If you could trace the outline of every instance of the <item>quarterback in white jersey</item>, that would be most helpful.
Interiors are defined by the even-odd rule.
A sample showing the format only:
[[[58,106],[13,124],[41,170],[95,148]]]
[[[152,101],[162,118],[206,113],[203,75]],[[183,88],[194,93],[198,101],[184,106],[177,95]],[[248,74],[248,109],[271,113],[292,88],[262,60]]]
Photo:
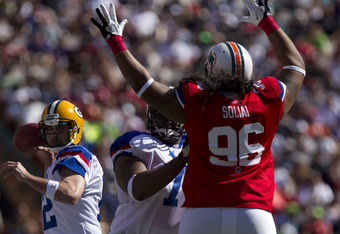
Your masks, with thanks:
[[[59,181],[62,179],[58,169],[62,166],[66,167],[85,178],[85,185],[82,195],[76,203],[72,205],[52,200],[43,195],[42,200],[42,211],[44,230],[45,233],[101,233],[99,210],[102,198],[103,178],[103,170],[96,156],[82,146],[70,146],[56,155],[51,165],[47,170],[46,179],[50,180]]]
[[[113,162],[118,192],[119,205],[116,211],[115,217],[111,225],[110,233],[121,234],[163,234],[178,233],[179,221],[183,211],[182,205],[184,201],[184,196],[182,190],[182,183],[186,161],[181,152],[185,136],[182,136],[183,131],[183,127],[177,123],[167,119],[153,108],[149,107],[147,128],[151,131],[151,134],[143,132],[134,131],[128,132],[116,139],[115,142],[111,145],[110,152]]]
[[[46,152],[45,163],[45,178],[38,177],[31,174],[22,166],[20,162],[14,162],[8,161],[1,165],[0,170],[0,174],[4,174],[4,178],[13,175],[20,181],[26,183],[33,188],[42,194],[42,217],[44,233],[86,233],[90,234],[95,233],[101,233],[99,210],[102,198],[103,180],[103,170],[96,156],[82,146],[76,145],[80,142],[83,126],[83,118],[79,109],[70,102],[62,100],[58,100],[47,105],[42,114],[41,120],[39,123],[39,133],[42,146],[36,147],[36,150]]]

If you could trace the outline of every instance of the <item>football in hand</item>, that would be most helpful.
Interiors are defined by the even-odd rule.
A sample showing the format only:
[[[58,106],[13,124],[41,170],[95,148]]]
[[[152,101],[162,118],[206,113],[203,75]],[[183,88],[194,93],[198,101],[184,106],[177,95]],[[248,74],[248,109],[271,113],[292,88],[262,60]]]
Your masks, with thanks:
[[[13,142],[16,149],[22,152],[27,153],[32,152],[34,146],[40,146],[41,142],[39,136],[39,129],[38,124],[34,123],[28,123],[18,128],[14,135]]]

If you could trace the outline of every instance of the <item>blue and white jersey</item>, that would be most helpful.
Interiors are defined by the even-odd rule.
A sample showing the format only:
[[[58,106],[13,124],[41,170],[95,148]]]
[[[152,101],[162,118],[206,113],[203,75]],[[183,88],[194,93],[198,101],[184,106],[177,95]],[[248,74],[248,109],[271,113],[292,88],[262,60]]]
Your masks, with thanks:
[[[101,233],[99,208],[101,204],[103,184],[103,170],[96,156],[82,146],[70,146],[57,154],[46,172],[46,179],[59,181],[62,179],[58,169],[62,166],[66,166],[68,168],[84,177],[85,181],[85,187],[82,195],[78,202],[74,205],[67,204],[46,198],[43,194],[42,199],[42,211],[44,230],[45,233],[63,233],[67,234],[72,233]]]
[[[120,188],[117,182],[119,205],[116,211],[115,217],[111,225],[110,233],[121,234],[121,233],[128,234],[167,234],[178,233],[179,221],[183,211],[182,205],[184,201],[184,195],[181,188],[184,172],[184,168],[174,180],[156,194],[142,201],[135,201],[125,192]],[[111,145],[110,151],[113,163],[113,165],[118,157],[131,156],[139,158],[145,165],[148,170],[159,167],[170,161],[181,152],[184,136],[179,145],[172,147],[163,143],[158,139],[147,133],[135,131],[131,131],[121,136]]]

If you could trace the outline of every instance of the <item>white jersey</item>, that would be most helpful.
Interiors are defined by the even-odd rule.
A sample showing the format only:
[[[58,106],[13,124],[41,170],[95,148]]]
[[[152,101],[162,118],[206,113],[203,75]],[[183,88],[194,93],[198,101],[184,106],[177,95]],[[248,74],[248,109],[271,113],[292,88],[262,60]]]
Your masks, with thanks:
[[[81,146],[71,146],[58,153],[47,170],[46,179],[60,181],[61,179],[58,168],[61,166],[65,166],[70,169],[79,174],[85,178],[85,187],[82,195],[78,202],[74,205],[67,204],[46,198],[43,194],[42,199],[42,214],[44,229],[44,233],[63,233],[67,234],[74,233],[87,233],[91,234],[96,233],[101,233],[99,210],[102,198],[103,180],[103,170],[96,156],[83,147]]]
[[[182,205],[184,201],[184,195],[182,191],[182,184],[184,168],[174,180],[156,194],[142,201],[135,201],[125,192],[121,189],[117,183],[119,204],[113,221],[111,225],[110,234],[166,234],[178,233],[179,221],[183,211]],[[177,146],[171,147],[163,143],[158,139],[147,133],[132,131],[120,136],[111,146],[110,152],[114,164],[117,158],[123,156],[131,156],[138,157],[144,163],[148,170],[159,167],[170,161],[181,152],[183,141]]]

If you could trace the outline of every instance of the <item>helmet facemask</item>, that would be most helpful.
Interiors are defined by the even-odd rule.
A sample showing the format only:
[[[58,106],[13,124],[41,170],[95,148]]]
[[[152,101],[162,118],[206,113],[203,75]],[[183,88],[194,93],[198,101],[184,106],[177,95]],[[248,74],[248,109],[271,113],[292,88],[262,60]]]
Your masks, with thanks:
[[[181,138],[184,132],[184,128],[182,124],[176,122],[169,119],[163,115],[155,109],[151,107],[148,108],[147,117],[147,123],[146,128],[150,131],[152,135],[158,138],[164,142],[172,145],[177,143]]]
[[[83,125],[83,116],[81,112],[78,107],[71,103],[67,101],[63,100],[55,100],[45,107],[42,114],[41,119],[39,123],[39,133],[43,146],[48,147],[52,151],[56,153],[68,147],[72,144],[76,145],[80,142],[82,133]]]
[[[50,115],[45,115],[43,120],[39,121],[39,135],[43,146],[50,148],[52,151],[56,151],[58,152],[62,149],[66,148],[72,144],[79,130],[79,128],[74,120],[63,118],[59,118],[59,114],[52,114]]]

